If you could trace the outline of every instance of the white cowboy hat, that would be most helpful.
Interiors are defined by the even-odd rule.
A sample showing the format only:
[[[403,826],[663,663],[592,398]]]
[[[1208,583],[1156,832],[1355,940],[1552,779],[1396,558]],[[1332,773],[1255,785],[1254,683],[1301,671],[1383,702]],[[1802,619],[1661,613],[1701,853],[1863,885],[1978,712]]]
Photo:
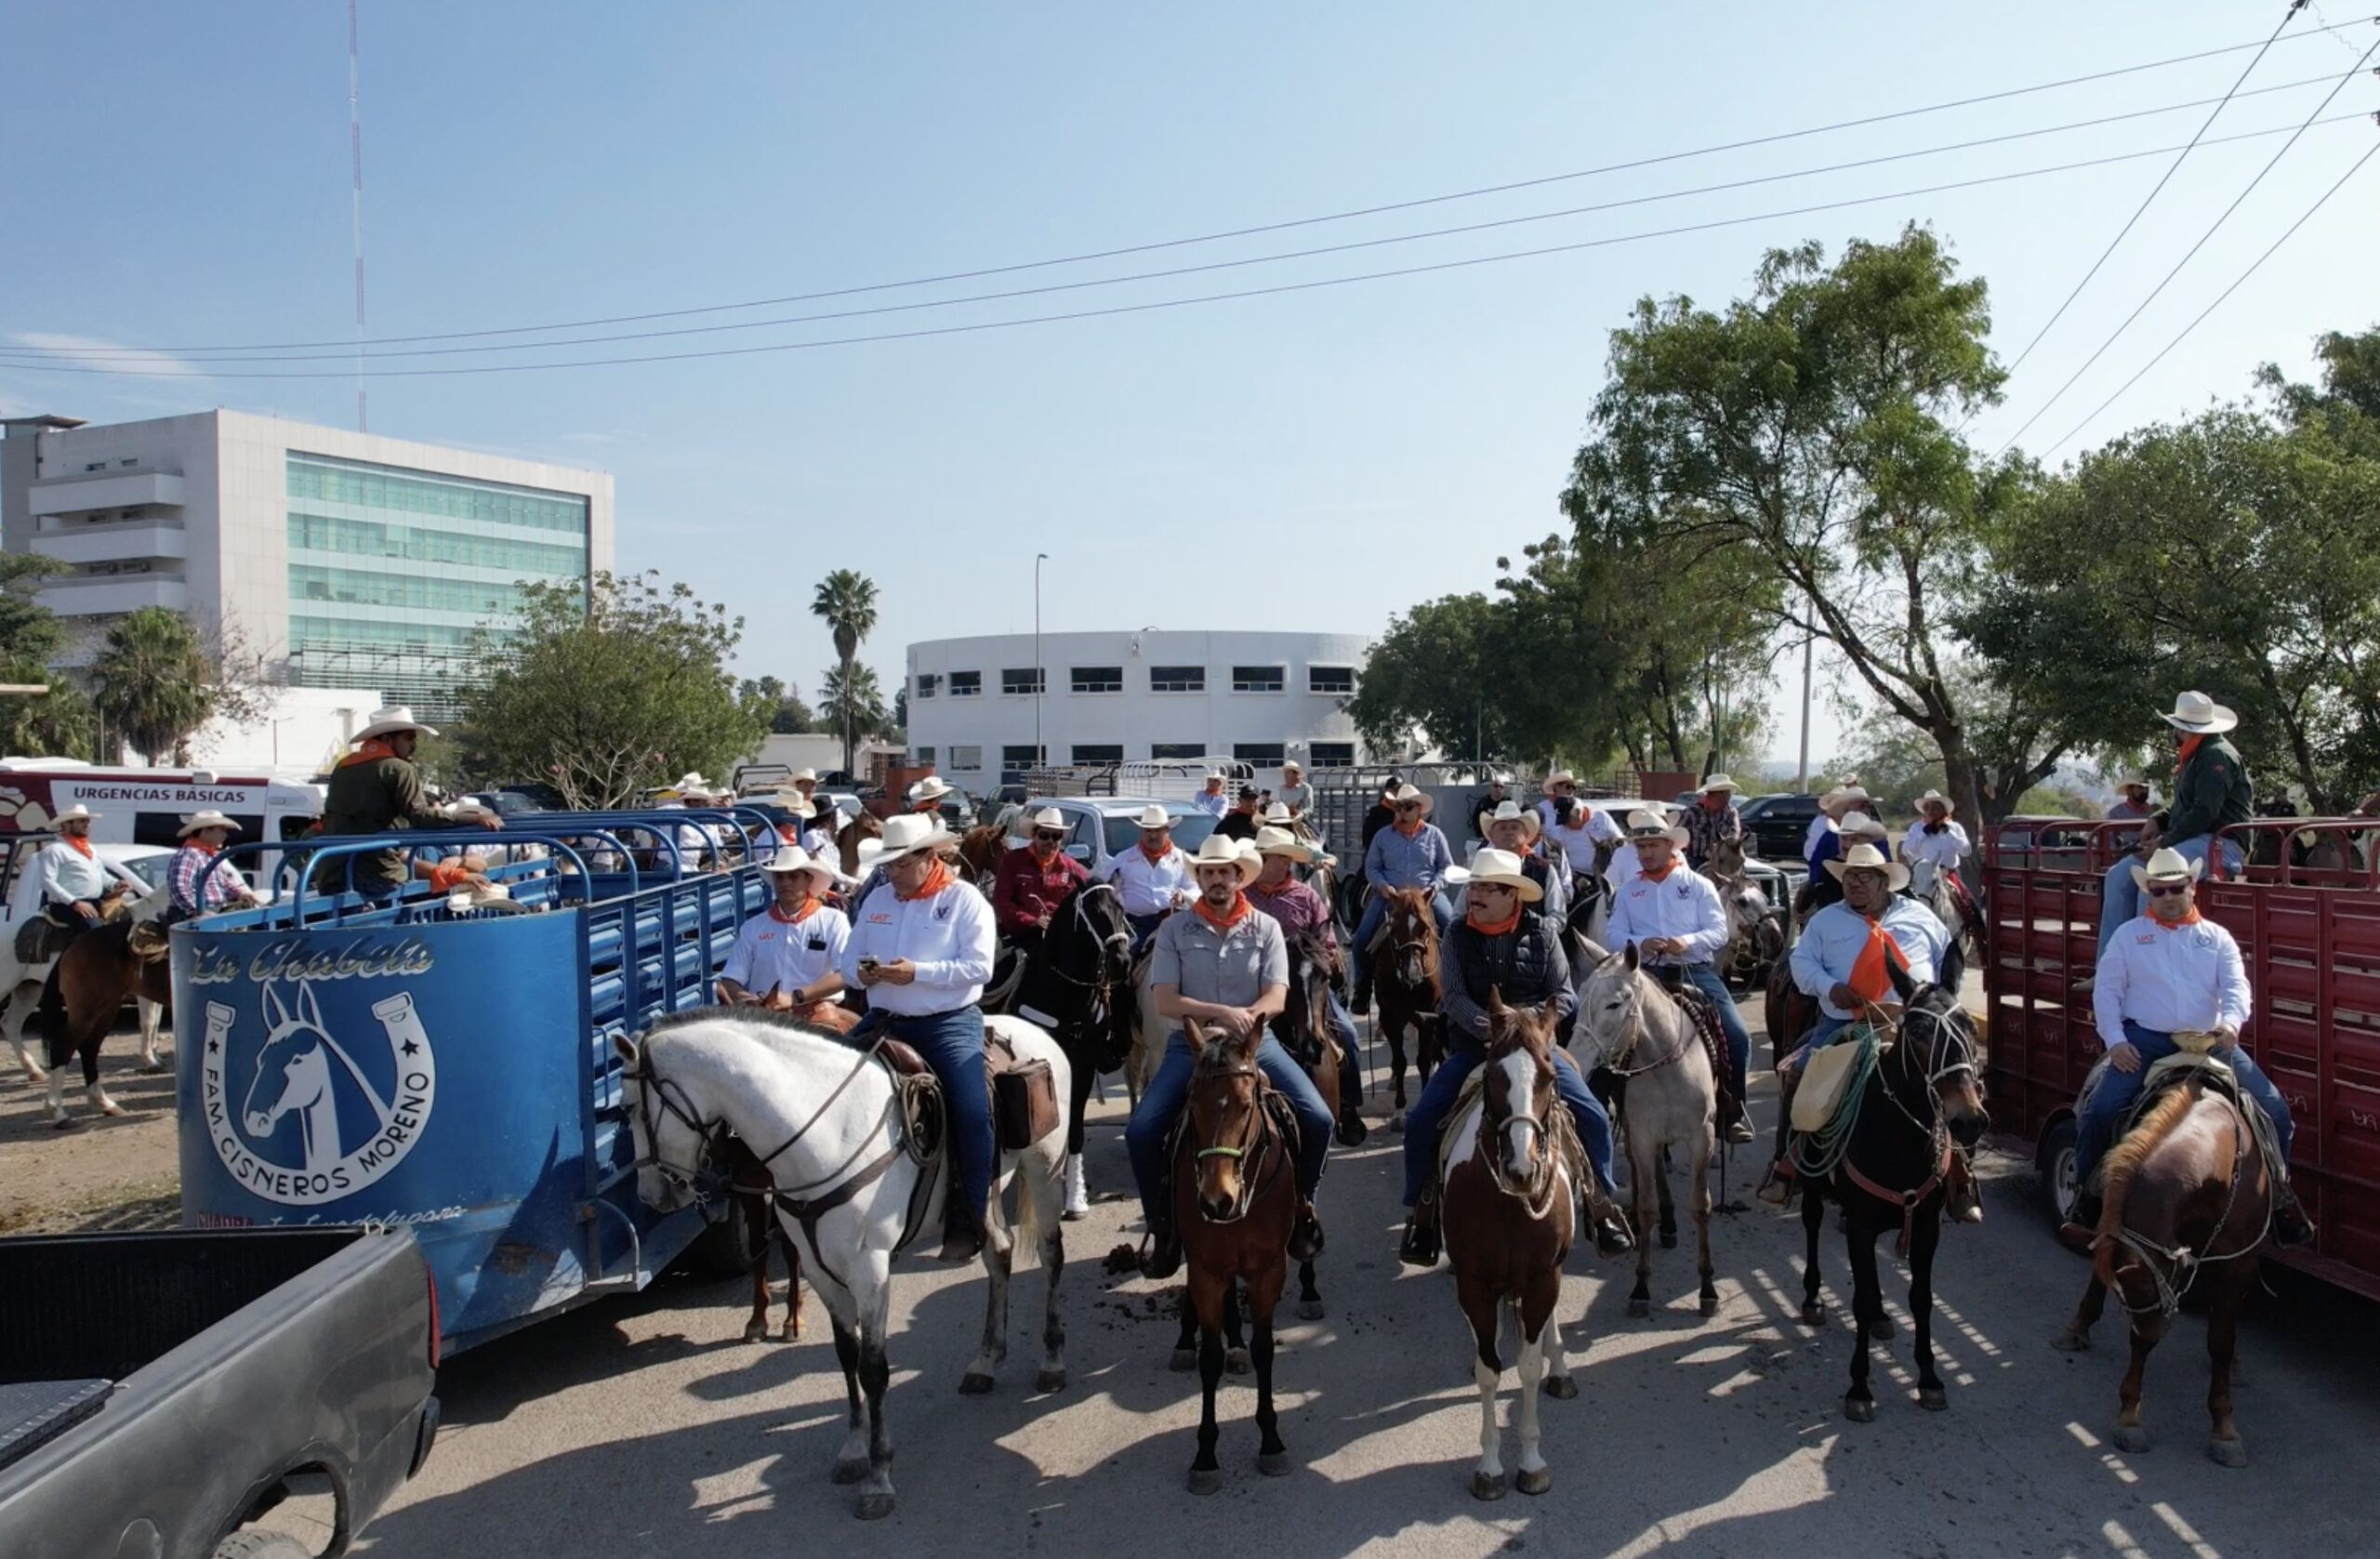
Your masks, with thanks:
[[[2151,781],[2143,775],[2133,774],[2119,778],[2112,782],[2112,788],[2121,791],[2136,788],[2146,790],[2153,788]]]
[[[357,743],[403,731],[414,731],[429,736],[437,736],[437,731],[415,719],[409,707],[390,706],[374,711],[364,728],[354,733],[350,739]]]
[[[1408,783],[1404,783],[1387,799],[1394,807],[1412,802],[1420,802],[1425,815],[1434,810],[1434,801],[1430,795]]]
[[[710,787],[708,780],[698,772],[689,772],[675,782],[675,788],[689,796],[708,794]]]
[[[2240,723],[2236,711],[2217,703],[2202,692],[2187,691],[2177,694],[2174,710],[2169,713],[2161,713],[2161,717],[2176,729],[2195,733],[2218,733],[2234,729]]]
[[[1666,839],[1678,847],[1686,847],[1691,836],[1684,826],[1671,825],[1663,814],[1647,809],[1641,809],[1629,813],[1625,832],[1632,842],[1654,839]]]
[[[1871,799],[1868,792],[1857,784],[1836,786],[1820,797],[1820,807],[1831,807],[1838,803],[1867,800]]]
[[[1262,869],[1261,858],[1252,845],[1244,851],[1241,843],[1220,834],[1210,834],[1201,844],[1191,863],[1194,878],[1198,868],[1211,865],[1231,865],[1238,870],[1241,887],[1252,881]]]
[[[792,815],[803,818],[814,818],[817,813],[816,804],[790,787],[778,789],[773,797],[774,802],[781,809]]]
[[[1294,820],[1286,802],[1276,800],[1266,805],[1262,813],[1262,822],[1284,828],[1288,828]]]
[[[2135,887],[2145,889],[2151,881],[2198,880],[2203,873],[2203,864],[2185,857],[2170,847],[2162,847],[2151,854],[2145,866],[2135,864],[2130,869]]]
[[[1846,816],[1838,826],[1837,831],[1846,838],[1864,838],[1884,840],[1889,839],[1889,832],[1882,822],[1863,813],[1855,813]]]
[[[1302,764],[1293,759],[1285,760],[1279,767],[1284,775],[1293,773],[1301,773],[1304,772]]]
[[[1064,830],[1067,826],[1066,819],[1061,811],[1053,807],[1045,807],[1037,813],[1020,815],[1017,821],[1023,824],[1027,830],[1045,828],[1049,829]]]
[[[1226,777],[1222,772],[1210,770],[1204,774],[1204,784],[1212,785],[1223,781]]]
[[[943,826],[938,816],[922,813],[902,813],[885,819],[879,849],[876,855],[877,861],[886,863],[919,851],[956,842],[957,837]]]
[[[1136,826],[1144,831],[1170,829],[1175,819],[1160,805],[1152,803],[1142,810],[1135,817]]]
[[[1542,899],[1542,888],[1525,875],[1519,855],[1492,847],[1488,847],[1475,852],[1469,865],[1469,880],[1473,884],[1486,883],[1512,887],[1523,902],[1533,903]]]
[[[492,809],[477,801],[461,799],[444,809],[444,815],[451,821],[465,823],[477,823],[490,817],[500,815]]]
[[[1939,803],[1946,811],[1952,810],[1952,802],[1937,789],[1930,788],[1918,798],[1916,805],[1921,813],[1929,803]]]
[[[1259,828],[1252,843],[1260,855],[1283,855],[1302,864],[1312,864],[1316,858],[1314,849],[1286,827],[1268,826]]]
[[[820,857],[814,857],[799,846],[786,845],[780,847],[773,857],[764,864],[763,870],[773,875],[806,872],[824,878],[829,884],[854,880],[844,876],[838,863]]]
[[[51,821],[55,826],[73,821],[89,822],[103,814],[92,813],[85,804],[79,802],[56,814]]]
[[[1577,784],[1576,776],[1572,772],[1566,769],[1557,771],[1548,776],[1543,783],[1543,788],[1550,789],[1557,784]]]
[[[1698,794],[1707,794],[1716,791],[1732,791],[1738,787],[1730,776],[1724,773],[1716,773],[1709,776],[1698,788]]]
[[[1897,893],[1906,888],[1910,879],[1909,869],[1905,865],[1888,858],[1872,845],[1862,843],[1854,845],[1840,857],[1828,860],[1825,864],[1827,869],[1839,882],[1848,870],[1857,868],[1883,870],[1885,874],[1889,890]]]
[[[928,775],[910,786],[906,798],[913,803],[939,799],[956,793],[956,788],[934,775]]]
[[[218,811],[204,810],[185,817],[177,837],[186,839],[194,833],[210,828],[226,828],[234,833],[241,831],[240,825]]]
[[[815,768],[804,767],[795,771],[787,776],[787,784],[790,786],[806,781],[814,785],[819,781]]]

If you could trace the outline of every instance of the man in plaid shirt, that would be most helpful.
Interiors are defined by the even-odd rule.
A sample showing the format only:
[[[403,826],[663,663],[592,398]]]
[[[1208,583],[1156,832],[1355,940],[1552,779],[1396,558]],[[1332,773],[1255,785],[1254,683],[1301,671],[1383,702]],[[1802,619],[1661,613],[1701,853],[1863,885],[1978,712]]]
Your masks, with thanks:
[[[167,875],[169,907],[164,919],[168,925],[227,907],[237,907],[260,902],[249,890],[244,878],[235,869],[224,868],[207,876],[207,868],[225,843],[238,829],[238,825],[219,812],[203,811],[185,820],[179,833],[182,843],[170,861]]]
[[[1706,869],[1712,848],[1722,840],[1743,841],[1744,828],[1741,816],[1733,804],[1734,781],[1725,773],[1713,773],[1699,788],[1697,804],[1685,809],[1678,821],[1687,831],[1686,852],[1688,865],[1699,871]]]

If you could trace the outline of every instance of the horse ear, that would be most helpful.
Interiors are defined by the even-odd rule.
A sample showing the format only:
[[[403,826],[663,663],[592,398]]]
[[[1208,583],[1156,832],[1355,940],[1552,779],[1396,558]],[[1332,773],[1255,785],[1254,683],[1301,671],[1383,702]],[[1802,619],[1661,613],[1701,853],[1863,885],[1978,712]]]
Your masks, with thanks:
[[[1890,982],[1901,1003],[1906,1006],[1917,988],[1915,982],[1902,963],[1887,958],[1884,961]]]
[[[615,1033],[612,1037],[613,1048],[626,1068],[632,1071],[637,1068],[641,1054],[637,1041],[624,1033]]]
[[[300,983],[298,989],[298,1016],[307,1024],[319,1031],[328,1032],[323,1021],[318,998],[311,984],[308,983]]]
[[[1638,945],[1631,941],[1623,950],[1624,966],[1628,971],[1634,971],[1640,969],[1642,960]]]
[[[1948,940],[1943,955],[1937,961],[1937,984],[1951,992],[1955,997],[1962,989],[1965,971],[1965,957],[1962,941],[1954,932]]]
[[[1488,1006],[1488,1011],[1492,1014],[1501,1014],[1509,1011],[1501,997],[1500,984],[1491,984]]]
[[[262,987],[261,1009],[269,1033],[277,1033],[289,1026],[289,1013],[274,984],[268,983]]]
[[[1600,964],[1610,957],[1609,951],[1590,938],[1580,936],[1578,940],[1581,963]]]

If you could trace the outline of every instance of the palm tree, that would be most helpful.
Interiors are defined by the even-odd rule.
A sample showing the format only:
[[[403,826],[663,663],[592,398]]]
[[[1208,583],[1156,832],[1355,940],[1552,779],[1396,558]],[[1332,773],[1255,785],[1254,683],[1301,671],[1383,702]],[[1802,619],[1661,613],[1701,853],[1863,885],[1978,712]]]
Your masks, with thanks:
[[[847,680],[840,668],[828,668],[822,680],[820,714],[839,727],[860,736],[880,735],[890,721],[875,670],[864,665],[855,665]]]
[[[216,671],[201,637],[182,615],[164,607],[149,607],[126,615],[112,628],[92,667],[99,710],[153,767],[160,760],[183,760],[188,741],[216,710],[218,703]]]
[[[816,586],[810,611],[828,624],[839,658],[841,682],[851,684],[857,648],[877,624],[877,585],[857,571],[838,569],[830,574]],[[851,700],[845,701],[839,722],[843,744],[843,769],[847,775],[853,772],[857,734]]]

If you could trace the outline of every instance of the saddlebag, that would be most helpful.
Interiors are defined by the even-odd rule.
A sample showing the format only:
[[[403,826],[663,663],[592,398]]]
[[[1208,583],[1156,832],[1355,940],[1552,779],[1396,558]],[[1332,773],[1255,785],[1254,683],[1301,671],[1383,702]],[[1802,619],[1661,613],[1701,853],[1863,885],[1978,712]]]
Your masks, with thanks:
[[[1057,1130],[1062,1119],[1052,1068],[1046,1060],[1019,1058],[1006,1043],[994,1037],[985,1046],[985,1063],[997,1145],[1003,1152],[1023,1150]]]

